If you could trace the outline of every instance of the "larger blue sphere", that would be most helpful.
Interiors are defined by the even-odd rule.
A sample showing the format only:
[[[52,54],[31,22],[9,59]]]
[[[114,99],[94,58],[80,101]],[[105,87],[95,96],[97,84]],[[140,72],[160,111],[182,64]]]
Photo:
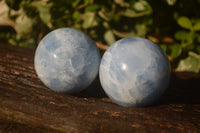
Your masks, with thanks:
[[[145,106],[149,105],[160,97],[168,86],[170,75],[170,65],[167,57],[161,48],[156,44],[149,40],[143,38],[135,37],[131,37],[129,38],[121,39],[112,45],[104,54],[100,65],[100,69],[99,73],[101,83],[103,88],[108,96],[115,102],[120,105],[125,106],[131,107],[140,106]]]
[[[94,41],[87,36],[87,35],[80,31],[72,28],[61,28],[53,31],[46,35],[41,41],[38,46],[36,50],[34,62],[36,72],[39,77],[44,84],[51,89],[58,92],[72,93],[80,91],[90,85],[93,80],[94,80],[98,73],[100,62],[100,55],[97,47]]]

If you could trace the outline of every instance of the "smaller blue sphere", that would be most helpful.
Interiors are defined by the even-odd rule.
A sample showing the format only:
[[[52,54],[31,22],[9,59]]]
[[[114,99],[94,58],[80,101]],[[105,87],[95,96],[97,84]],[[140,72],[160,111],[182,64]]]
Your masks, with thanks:
[[[142,106],[146,106],[151,104],[161,96],[164,92],[168,85],[170,77],[170,65],[167,57],[162,49],[156,44],[149,40],[143,38],[135,37],[128,38],[122,39],[114,43],[104,54],[101,61],[99,73],[100,79],[101,84],[107,95],[116,103],[123,106],[131,107]]]
[[[80,31],[72,28],[61,28],[53,31],[46,35],[41,41],[38,46],[36,50],[34,61],[35,69],[37,74],[43,83],[48,87],[53,90],[58,92],[71,93],[79,92],[90,85],[97,75],[98,73],[100,62],[100,55],[97,47],[94,41],[87,36],[87,35]]]

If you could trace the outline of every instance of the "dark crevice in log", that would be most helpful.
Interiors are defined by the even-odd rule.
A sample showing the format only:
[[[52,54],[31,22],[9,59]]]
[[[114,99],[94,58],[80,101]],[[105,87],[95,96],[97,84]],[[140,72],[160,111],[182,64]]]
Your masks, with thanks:
[[[141,108],[128,108],[117,105],[110,100],[106,95],[101,86],[98,78],[85,90],[79,93],[71,95],[58,93],[51,90],[44,86],[42,82],[38,78],[35,72],[33,63],[34,59],[34,50],[30,49],[22,48],[0,44],[0,132],[3,133],[11,132],[16,133],[25,133],[60,132],[78,133],[82,132],[97,133],[112,132],[116,133],[129,132],[151,132],[155,133],[192,132],[196,133],[200,132],[200,75],[193,73],[172,73],[171,78],[171,82],[163,97],[152,106]]]

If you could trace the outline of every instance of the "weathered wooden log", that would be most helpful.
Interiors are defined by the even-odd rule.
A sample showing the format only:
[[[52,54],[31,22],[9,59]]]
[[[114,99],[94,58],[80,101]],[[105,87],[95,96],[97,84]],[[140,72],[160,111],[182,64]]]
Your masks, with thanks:
[[[162,98],[158,102],[151,106],[142,108],[130,108],[118,106],[114,103],[105,95],[97,78],[92,85],[82,92],[72,95],[57,93],[44,86],[35,73],[33,62],[34,56],[34,50],[30,49],[11,46],[4,44],[0,44],[0,132],[3,133],[11,132],[18,133],[54,132],[85,133],[83,132],[92,133],[97,132],[102,133],[107,132],[111,133],[134,132],[151,132],[155,133],[166,132],[187,132],[200,133],[200,75],[191,73],[173,73],[172,76],[170,86]]]

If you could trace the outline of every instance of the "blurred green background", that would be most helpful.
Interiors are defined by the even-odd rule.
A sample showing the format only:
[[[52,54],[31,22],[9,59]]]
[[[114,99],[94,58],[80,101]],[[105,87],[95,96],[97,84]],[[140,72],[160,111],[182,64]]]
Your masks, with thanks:
[[[103,51],[107,49],[114,42],[122,38],[134,36],[138,36],[147,38],[159,44],[168,56],[172,66],[172,70],[177,71],[186,71],[200,73],[200,0],[0,0],[0,42],[5,42],[10,44],[24,47],[35,48],[41,39],[49,32],[55,29],[63,27],[72,27],[81,30],[95,40],[99,48]]]

